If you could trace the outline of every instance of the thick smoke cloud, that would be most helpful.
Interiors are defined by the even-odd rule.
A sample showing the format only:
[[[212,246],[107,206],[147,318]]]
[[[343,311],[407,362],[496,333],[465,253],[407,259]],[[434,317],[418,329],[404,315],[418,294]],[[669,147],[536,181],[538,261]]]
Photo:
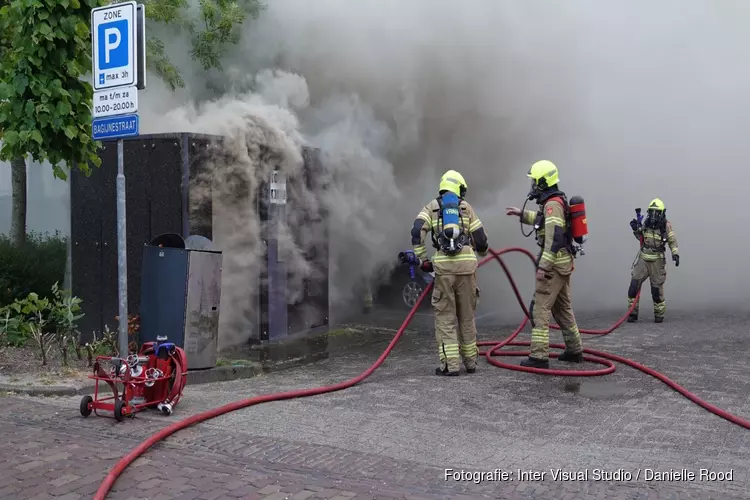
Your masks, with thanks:
[[[669,306],[743,306],[748,287],[740,258],[749,238],[734,226],[740,215],[745,174],[748,68],[741,52],[748,43],[742,22],[750,7],[741,2],[671,1],[652,2],[540,1],[511,2],[418,0],[402,1],[275,0],[257,22],[249,24],[240,46],[231,53],[223,73],[210,75],[210,83],[195,80],[187,93],[169,97],[155,85],[143,96],[157,117],[182,103],[186,95],[205,99],[208,87],[227,89],[226,105],[210,112],[218,133],[246,110],[241,101],[256,100],[275,113],[289,112],[298,122],[283,133],[321,148],[334,190],[325,205],[334,211],[334,305],[346,302],[363,276],[387,273],[397,251],[410,246],[409,229],[416,212],[435,195],[440,173],[452,167],[463,173],[469,185],[469,199],[488,228],[492,247],[535,246],[520,235],[517,221],[504,216],[504,206],[521,204],[528,187],[525,173],[532,161],[548,158],[559,165],[563,191],[586,198],[591,236],[586,255],[578,260],[573,292],[577,310],[622,309],[637,244],[627,227],[634,210],[658,196],[665,202],[678,235],[683,262],[677,270],[670,263],[667,290]],[[517,310],[498,269],[480,272],[484,309],[511,314]],[[517,256],[510,266],[520,275],[527,298],[531,292],[532,276],[529,264]],[[173,112],[168,118],[153,118],[154,129],[184,130],[190,127]],[[263,73],[259,84],[254,76],[266,69],[285,71]],[[255,94],[233,95],[253,87]]]

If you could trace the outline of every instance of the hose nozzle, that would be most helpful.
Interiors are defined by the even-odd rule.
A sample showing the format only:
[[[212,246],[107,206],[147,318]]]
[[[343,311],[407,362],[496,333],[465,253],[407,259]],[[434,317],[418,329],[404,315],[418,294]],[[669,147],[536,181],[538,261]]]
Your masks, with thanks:
[[[157,409],[163,413],[165,415],[171,415],[173,411],[173,407],[171,403],[172,402],[166,402],[160,403],[157,405]]]
[[[401,263],[412,265],[420,265],[420,261],[412,250],[398,253],[398,258]]]

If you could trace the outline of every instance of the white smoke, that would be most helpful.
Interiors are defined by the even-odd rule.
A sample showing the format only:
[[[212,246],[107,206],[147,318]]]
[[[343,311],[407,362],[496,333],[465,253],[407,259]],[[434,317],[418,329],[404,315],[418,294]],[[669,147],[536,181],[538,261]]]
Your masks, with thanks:
[[[750,73],[739,48],[749,44],[742,20],[750,6],[740,2],[675,1],[602,3],[591,0],[503,2],[394,1],[276,0],[257,22],[249,23],[241,45],[229,54],[224,73],[211,75],[211,86],[228,89],[218,103],[194,108],[172,100],[155,85],[143,96],[155,115],[143,123],[154,131],[199,131],[231,135],[246,124],[248,113],[272,127],[289,147],[306,143],[320,148],[333,191],[324,203],[332,212],[332,278],[334,306],[350,299],[364,277],[385,277],[398,251],[410,247],[409,232],[414,217],[436,192],[440,173],[452,167],[462,172],[469,185],[469,198],[488,229],[493,248],[521,245],[534,250],[533,242],[520,238],[517,221],[504,216],[504,206],[521,204],[528,186],[524,175],[530,164],[541,158],[558,163],[563,191],[586,198],[591,235],[587,255],[578,261],[573,291],[577,310],[624,307],[631,263],[637,248],[628,226],[633,210],[658,196],[664,200],[678,235],[683,262],[679,269],[670,266],[666,293],[670,306],[710,304],[740,305],[748,287],[733,258],[720,259],[721,251],[740,253],[748,238],[734,230],[734,213],[741,213],[742,185],[748,176],[740,166],[748,151],[744,135],[748,104],[744,96]],[[480,272],[484,308],[515,314],[516,308],[498,269]],[[528,297],[532,280],[528,263],[514,257],[512,266]],[[190,81],[189,95],[205,95],[205,85]],[[717,235],[733,235],[727,242]]]

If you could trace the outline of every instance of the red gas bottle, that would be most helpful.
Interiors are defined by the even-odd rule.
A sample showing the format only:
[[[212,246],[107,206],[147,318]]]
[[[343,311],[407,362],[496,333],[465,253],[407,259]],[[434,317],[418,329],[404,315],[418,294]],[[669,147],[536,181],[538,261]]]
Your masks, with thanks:
[[[569,202],[569,207],[571,219],[571,235],[577,244],[581,244],[585,243],[588,235],[588,230],[585,203],[582,197],[578,196],[573,196]]]

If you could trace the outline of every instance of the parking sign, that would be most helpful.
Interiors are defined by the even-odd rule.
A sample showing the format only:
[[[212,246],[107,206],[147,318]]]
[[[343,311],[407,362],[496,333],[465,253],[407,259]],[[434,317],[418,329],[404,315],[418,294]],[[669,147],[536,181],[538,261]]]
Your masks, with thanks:
[[[94,89],[99,90],[115,87],[136,85],[138,81],[137,21],[136,16],[137,5],[135,1],[130,1],[93,9],[91,13],[92,49]]]

